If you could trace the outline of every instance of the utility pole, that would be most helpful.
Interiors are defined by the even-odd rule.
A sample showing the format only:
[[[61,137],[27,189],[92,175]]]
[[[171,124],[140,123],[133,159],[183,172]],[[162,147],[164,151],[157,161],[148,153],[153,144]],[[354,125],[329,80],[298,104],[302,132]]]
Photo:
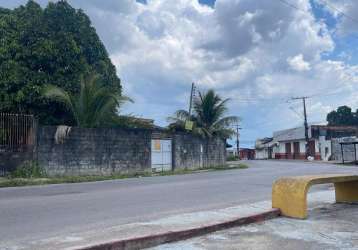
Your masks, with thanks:
[[[305,152],[306,160],[309,155],[309,144],[308,127],[307,117],[306,106],[306,99],[310,98],[306,96],[302,96],[304,97],[295,97],[291,99],[294,100],[302,100],[303,104],[304,118],[305,138],[306,143],[305,148]]]
[[[188,130],[192,130],[194,125],[194,123],[191,118],[191,114],[193,102],[193,99],[195,95],[195,84],[193,83],[192,82],[191,91],[189,105],[189,117],[185,122],[185,129]]]
[[[189,116],[191,116],[192,105],[194,96],[195,96],[195,85],[193,81],[191,88],[190,100],[189,105]]]
[[[239,138],[240,134],[239,133],[239,129],[243,129],[239,127],[239,124],[236,124],[236,136],[237,136],[236,140],[237,154],[237,155],[240,160],[240,152],[239,148],[240,150],[239,145]]]

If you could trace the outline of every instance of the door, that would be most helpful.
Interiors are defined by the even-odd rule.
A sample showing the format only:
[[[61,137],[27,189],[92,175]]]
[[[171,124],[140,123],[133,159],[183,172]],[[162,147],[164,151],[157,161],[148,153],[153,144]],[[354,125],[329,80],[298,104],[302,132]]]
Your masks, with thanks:
[[[285,147],[286,159],[290,159],[291,157],[291,143],[285,143]]]
[[[270,147],[268,149],[268,159],[272,159],[273,149],[274,148]]]
[[[299,142],[294,142],[293,147],[294,145],[294,151],[293,158],[295,159],[299,159],[300,151],[300,147]]]
[[[151,144],[151,162],[152,170],[156,171],[168,171],[172,170],[172,143],[171,139],[152,139]]]
[[[203,158],[204,148],[203,150],[203,146],[201,143],[200,148],[200,167],[203,168],[204,167]]]

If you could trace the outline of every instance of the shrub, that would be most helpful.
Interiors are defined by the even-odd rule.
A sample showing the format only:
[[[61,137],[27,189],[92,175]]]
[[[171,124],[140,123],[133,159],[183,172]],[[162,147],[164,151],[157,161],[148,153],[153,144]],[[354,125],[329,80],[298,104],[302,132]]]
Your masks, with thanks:
[[[227,157],[227,161],[235,161],[239,160],[238,156],[232,155],[228,156]]]
[[[23,164],[16,168],[16,170],[11,173],[10,172],[10,177],[15,178],[38,178],[45,177],[45,171],[41,168],[37,162],[33,161],[29,161],[24,163]]]

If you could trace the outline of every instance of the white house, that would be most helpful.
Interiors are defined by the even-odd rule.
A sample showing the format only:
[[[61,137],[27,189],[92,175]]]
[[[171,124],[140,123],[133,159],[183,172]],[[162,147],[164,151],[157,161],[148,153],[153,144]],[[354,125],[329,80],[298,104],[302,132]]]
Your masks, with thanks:
[[[327,161],[330,160],[332,152],[331,139],[334,138],[339,138],[349,136],[353,136],[358,134],[358,127],[354,126],[338,126],[316,125],[311,125],[308,129],[308,155],[312,157],[317,160],[323,160]],[[278,152],[275,153],[275,159],[306,159],[306,155],[305,150],[306,146],[305,131],[304,126],[296,128],[278,131],[274,132],[273,136],[273,140],[278,143]]]
[[[238,155],[237,148],[228,148],[226,149],[227,157],[231,156],[232,157],[238,157]]]
[[[261,139],[257,139],[255,143],[255,159],[274,159],[275,157],[276,152],[278,152],[278,143],[271,138],[266,137],[266,138]]]

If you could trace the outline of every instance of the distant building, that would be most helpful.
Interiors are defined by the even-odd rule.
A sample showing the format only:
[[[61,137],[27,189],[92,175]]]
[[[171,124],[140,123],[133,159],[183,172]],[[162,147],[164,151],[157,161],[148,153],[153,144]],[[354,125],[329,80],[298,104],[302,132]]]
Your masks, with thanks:
[[[348,162],[353,162],[357,164],[358,164],[357,160],[358,158],[358,138],[355,136],[351,137],[345,137],[334,139],[331,140],[332,144],[332,157],[331,155],[332,160],[338,161],[343,163]]]
[[[272,138],[267,137],[265,138],[256,140],[255,147],[255,159],[274,159],[275,157],[275,155],[278,150],[278,143]]]
[[[358,126],[338,126],[316,125],[311,125],[308,129],[308,155],[312,157],[317,160],[323,160],[327,161],[331,159],[332,153],[332,144],[331,140],[335,138],[340,138],[354,136],[358,135]],[[278,143],[278,149],[275,155],[275,159],[306,159],[305,148],[306,143],[305,136],[305,130],[303,126],[296,128],[278,131],[274,132],[273,136],[273,140]]]
[[[255,159],[255,151],[254,149],[246,148],[240,148],[240,159],[243,160],[251,160]]]
[[[237,155],[237,149],[235,148],[228,148],[226,149],[227,157],[231,157],[229,156],[233,157],[236,157]]]

